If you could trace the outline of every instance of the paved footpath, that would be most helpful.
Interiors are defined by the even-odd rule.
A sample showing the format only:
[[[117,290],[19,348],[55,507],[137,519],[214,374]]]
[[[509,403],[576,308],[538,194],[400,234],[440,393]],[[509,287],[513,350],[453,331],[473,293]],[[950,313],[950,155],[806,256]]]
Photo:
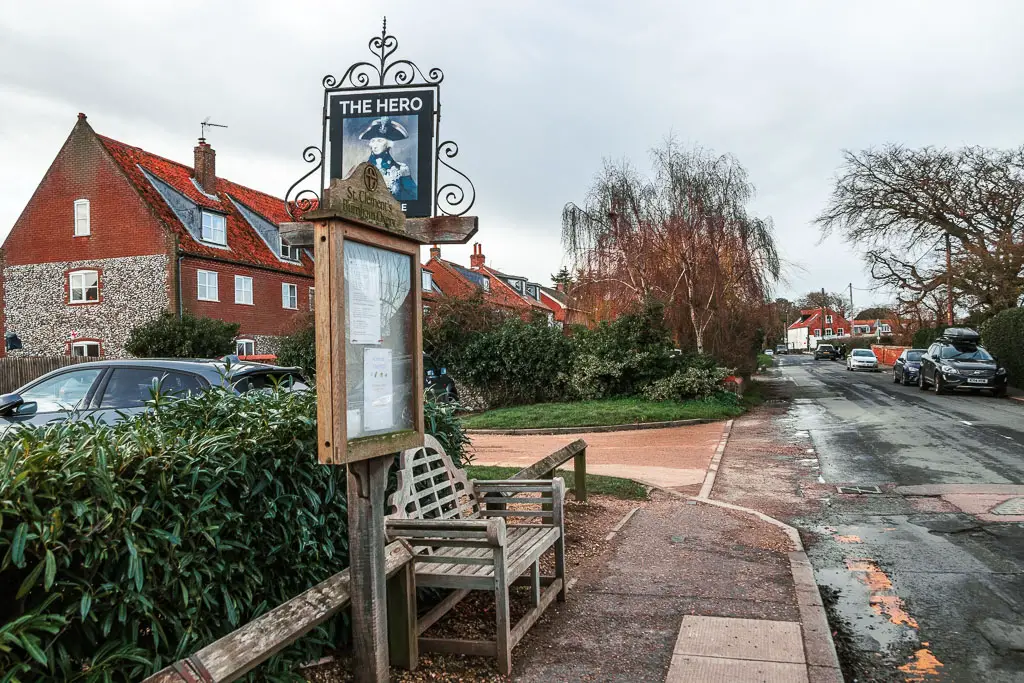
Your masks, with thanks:
[[[576,439],[583,438],[587,443],[587,471],[592,474],[624,477],[661,488],[678,489],[700,485],[704,480],[707,469],[723,434],[724,422],[660,429],[615,432],[548,435],[516,435],[471,434],[475,465],[498,465],[525,468]],[[571,462],[564,467],[572,468]]]
[[[660,681],[709,683],[741,681],[745,683],[842,681],[820,599],[809,565],[793,529],[745,511],[722,506],[713,500],[699,500],[672,490],[653,490],[651,502],[641,505],[619,531],[605,554],[580,568],[566,604],[554,603],[514,653],[514,681]],[[695,444],[700,444],[705,473],[717,468],[716,452],[724,450],[724,423],[641,432],[582,435],[590,443],[598,437],[622,439],[618,444],[605,446],[622,464],[605,460],[603,473],[628,477],[629,468],[650,467],[647,437],[654,431],[673,431],[671,438],[658,435],[660,468],[674,461],[693,469]],[[534,436],[500,437],[506,452],[530,452],[529,463],[577,437],[561,435],[540,443],[517,443],[521,440],[537,440]],[[638,465],[630,456],[643,459]]]

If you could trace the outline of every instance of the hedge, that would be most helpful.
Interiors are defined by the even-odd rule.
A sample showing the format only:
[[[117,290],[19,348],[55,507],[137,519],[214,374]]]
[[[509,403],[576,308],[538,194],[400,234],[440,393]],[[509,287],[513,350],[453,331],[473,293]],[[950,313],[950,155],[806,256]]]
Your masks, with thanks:
[[[109,426],[88,421],[66,422],[20,430],[0,440],[0,673],[0,681],[136,681],[229,632],[347,566],[347,517],[344,468],[318,465],[316,453],[315,398],[313,392],[251,392],[240,396],[214,389],[202,396],[163,404],[133,420]],[[345,638],[346,617],[338,617],[275,656],[258,673],[263,680],[298,680],[295,665],[314,659]],[[427,421],[459,458],[466,437],[448,407],[428,406]]]
[[[981,327],[982,342],[988,352],[995,356],[1006,369],[1010,384],[1016,387],[1024,387],[1024,308],[1012,308],[1000,312],[986,321]]]

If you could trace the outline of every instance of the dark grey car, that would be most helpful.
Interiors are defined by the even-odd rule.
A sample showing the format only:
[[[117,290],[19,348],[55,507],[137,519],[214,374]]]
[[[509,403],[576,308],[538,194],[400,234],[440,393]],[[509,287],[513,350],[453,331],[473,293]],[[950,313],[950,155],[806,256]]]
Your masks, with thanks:
[[[143,411],[157,389],[162,395],[183,396],[201,392],[213,386],[228,387],[239,393],[271,387],[274,383],[293,389],[307,388],[299,369],[247,362],[229,363],[224,361],[140,359],[101,361],[82,363],[47,373],[13,393],[0,396],[0,431],[17,424],[42,424],[59,419],[94,417],[106,423],[116,422],[124,414],[130,415]]]
[[[893,379],[894,383],[900,383],[904,385],[916,384],[921,365],[921,359],[928,349],[905,349],[894,363],[893,370]]]

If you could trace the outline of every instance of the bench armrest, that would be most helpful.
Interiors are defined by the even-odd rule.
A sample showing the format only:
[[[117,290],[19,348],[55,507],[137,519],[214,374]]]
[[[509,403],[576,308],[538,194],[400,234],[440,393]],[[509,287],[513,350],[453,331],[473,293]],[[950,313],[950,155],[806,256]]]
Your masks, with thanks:
[[[388,540],[405,539],[416,545],[445,545],[450,542],[454,545],[484,545],[498,547],[506,545],[506,525],[503,518],[465,520],[461,519],[389,519],[385,521],[385,529]]]
[[[551,479],[529,480],[475,480],[471,482],[482,506],[481,515],[485,517],[539,517],[542,522],[546,519],[554,526],[561,527],[564,519],[564,501],[565,485],[561,476]],[[532,509],[508,510],[506,506],[511,503],[527,506]],[[523,497],[516,494],[539,493],[540,497]]]

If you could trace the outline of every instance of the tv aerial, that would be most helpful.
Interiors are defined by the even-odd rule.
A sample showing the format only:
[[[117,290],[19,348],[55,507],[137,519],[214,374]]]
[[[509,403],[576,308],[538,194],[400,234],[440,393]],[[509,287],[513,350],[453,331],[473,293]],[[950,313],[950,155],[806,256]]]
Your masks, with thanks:
[[[201,123],[201,132],[200,141],[205,141],[206,130],[208,127],[212,127],[227,128],[227,125],[219,124],[210,122],[210,116],[207,116]]]

